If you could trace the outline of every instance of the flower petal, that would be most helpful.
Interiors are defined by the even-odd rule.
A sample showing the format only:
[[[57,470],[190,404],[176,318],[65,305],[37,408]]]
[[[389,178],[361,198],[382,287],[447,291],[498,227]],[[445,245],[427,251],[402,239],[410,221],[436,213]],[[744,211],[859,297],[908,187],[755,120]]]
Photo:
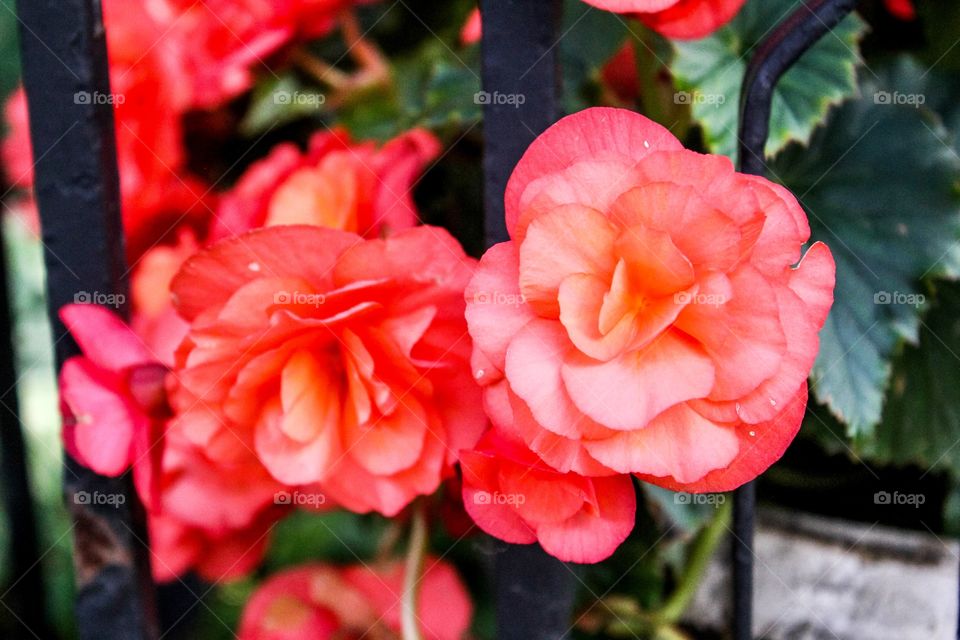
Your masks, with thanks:
[[[484,354],[496,371],[490,371],[485,367],[474,372],[480,384],[489,384],[497,380],[505,367],[507,347],[515,334],[535,316],[530,307],[523,302],[518,283],[519,259],[515,242],[504,242],[496,245],[487,250],[465,291],[467,324],[475,349]]]
[[[60,309],[59,316],[85,355],[98,366],[108,370],[117,372],[135,365],[154,362],[158,359],[150,353],[141,339],[114,313],[101,306],[93,304],[67,304]]]
[[[702,478],[689,482],[683,482],[674,478],[637,475],[641,479],[675,491],[685,491],[697,493],[731,491],[754,479],[765,471],[782,456],[800,429],[807,402],[807,385],[805,381],[798,390],[782,405],[783,410],[775,419],[756,425],[740,425],[734,429],[740,444],[735,458],[725,467],[712,471]]]
[[[598,362],[579,354],[573,354],[567,357],[562,369],[563,382],[575,405],[585,414],[602,425],[611,429],[642,429],[658,414],[677,403],[707,395],[715,383],[715,370],[713,364],[701,347],[672,329],[640,350],[625,353],[609,362]]]
[[[636,113],[627,110],[597,107],[585,110],[560,120],[535,140],[518,163],[508,183],[505,196],[507,227],[512,236],[521,211],[520,201],[529,184],[536,179],[562,170],[583,159],[601,156],[618,156],[634,163],[657,149],[682,149],[682,145],[667,129]]]
[[[613,249],[617,236],[616,228],[598,211],[579,205],[564,205],[532,221],[519,250],[520,262],[520,288],[526,302],[540,315],[546,317],[557,317],[559,310],[557,296],[561,282],[571,274],[593,274],[609,281],[615,266]]]
[[[780,319],[775,289],[757,270],[745,265],[729,276],[730,299],[725,299],[726,292],[716,293],[709,289],[701,290],[705,303],[687,305],[677,319],[675,326],[697,340],[711,357],[717,369],[716,384],[709,396],[714,400],[729,400],[739,398],[755,389],[778,370],[786,350],[786,341]]]
[[[726,467],[738,453],[739,446],[734,427],[714,424],[684,404],[679,404],[656,416],[645,428],[621,432],[607,439],[586,442],[585,446],[591,455],[610,468],[622,473],[640,473],[651,476],[668,476],[683,482],[696,482],[711,471]]]
[[[628,475],[591,479],[598,503],[596,510],[586,506],[575,516],[562,522],[538,525],[537,538],[546,552],[566,562],[583,563],[596,563],[607,559],[628,536],[634,527],[636,507],[635,489]]]
[[[242,236],[222,241],[188,259],[171,284],[172,298],[177,309],[184,318],[192,321],[205,309],[225,304],[232,293],[246,283],[264,276],[280,278],[302,278],[320,291],[332,288],[331,271],[341,253],[361,241],[359,237],[350,233],[306,225],[260,228]],[[291,260],[290,256],[298,256],[298,260]]]
[[[82,357],[75,357],[68,360],[63,366],[60,377],[61,399],[70,412],[65,417],[63,436],[66,450],[80,462],[99,474],[114,477],[121,475],[132,462],[132,446],[135,430],[149,427],[145,416],[140,416],[120,389],[118,379],[110,373],[99,368],[89,359]]]

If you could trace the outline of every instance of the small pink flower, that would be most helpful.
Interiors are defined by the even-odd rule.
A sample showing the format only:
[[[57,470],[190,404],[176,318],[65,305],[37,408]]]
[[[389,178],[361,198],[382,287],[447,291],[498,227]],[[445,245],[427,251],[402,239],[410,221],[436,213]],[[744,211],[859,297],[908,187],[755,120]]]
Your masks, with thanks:
[[[326,640],[336,638],[389,638],[400,632],[400,605],[404,592],[404,566],[400,561],[385,564],[339,568],[318,564],[305,565],[284,571],[269,577],[252,596],[243,612],[238,633],[239,640]],[[463,583],[453,567],[444,561],[429,557],[425,561],[424,575],[418,586],[418,623],[426,640],[461,640],[469,628],[473,607]]]
[[[60,309],[60,317],[85,355],[72,357],[64,364],[60,374],[61,407],[64,419],[63,438],[65,450],[78,462],[100,474],[113,477],[120,475],[133,465],[135,482],[143,499],[148,502],[156,498],[156,485],[163,448],[162,436],[169,413],[166,397],[165,382],[167,370],[146,348],[141,340],[114,314],[101,306],[89,304],[70,304]]]
[[[495,430],[490,430],[473,450],[461,453],[464,506],[477,525],[486,532],[508,542],[519,544],[538,542],[547,552],[564,561],[580,563],[600,562],[610,556],[632,531],[635,519],[636,503],[632,479],[626,475],[591,479],[574,473],[559,473],[544,463],[524,445]]]

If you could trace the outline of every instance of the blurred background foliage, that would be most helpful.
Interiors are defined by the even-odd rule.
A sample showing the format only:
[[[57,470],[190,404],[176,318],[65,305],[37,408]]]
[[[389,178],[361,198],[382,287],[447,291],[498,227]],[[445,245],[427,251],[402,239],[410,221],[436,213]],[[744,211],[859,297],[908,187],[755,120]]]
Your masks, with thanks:
[[[862,1],[860,11],[804,56],[777,89],[769,144],[770,178],[792,189],[809,213],[814,239],[828,242],[838,262],[837,302],[821,335],[822,349],[813,374],[811,403],[800,438],[780,463],[760,480],[760,499],[793,508],[939,533],[960,534],[960,247],[960,46],[960,5],[951,0],[922,0],[917,22],[897,22],[878,1]],[[449,227],[473,254],[481,252],[481,111],[473,96],[480,88],[480,47],[463,45],[458,37],[473,0],[410,0],[365,6],[362,22],[392,62],[391,79],[319,108],[274,103],[274,91],[322,92],[310,71],[291,64],[264,75],[251,94],[214,113],[197,113],[187,133],[194,171],[217,179],[230,167],[227,184],[280,140],[302,139],[322,124],[346,126],[356,137],[385,140],[415,125],[430,128],[444,140],[447,151],[421,182],[415,195],[427,221]],[[799,0],[750,0],[738,18],[703,41],[671,44],[635,22],[568,0],[559,45],[567,111],[604,103],[635,108],[669,127],[693,149],[733,155],[742,72],[753,47]],[[675,495],[647,486],[636,532],[609,563],[576,569],[583,584],[578,633],[585,637],[670,637],[696,583],[729,518],[729,500],[700,505],[679,504]],[[44,573],[55,625],[64,638],[73,636],[69,523],[61,503],[57,401],[43,300],[40,249],[33,232],[9,214],[3,226],[15,296],[20,399],[30,450],[33,490],[40,509]],[[258,576],[310,559],[350,562],[375,557],[397,534],[380,518],[339,513],[299,513],[278,525],[265,567],[253,578],[215,588],[192,581],[165,589],[164,601],[171,616],[192,593],[205,594],[206,607],[195,606],[171,637],[226,638]],[[436,516],[432,547],[457,562],[477,599],[476,637],[492,638],[492,612],[483,567],[495,546],[481,535],[466,539],[447,531]],[[0,91],[5,97],[18,83],[17,26],[12,0],[0,0]],[[876,506],[872,494],[883,489],[926,494],[922,508]],[[333,36],[311,45],[311,53],[329,62],[343,58],[343,41]],[[0,555],[0,594],[11,580]],[[886,304],[900,295],[918,304]],[[604,67],[616,55],[622,72]],[[0,528],[0,549],[7,549],[5,525]]]

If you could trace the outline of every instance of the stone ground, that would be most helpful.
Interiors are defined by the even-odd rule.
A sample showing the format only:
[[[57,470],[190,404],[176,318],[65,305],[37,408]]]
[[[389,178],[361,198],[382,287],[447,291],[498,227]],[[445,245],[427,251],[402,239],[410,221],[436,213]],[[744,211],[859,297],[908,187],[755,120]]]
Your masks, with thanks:
[[[756,536],[755,605],[754,636],[771,640],[952,640],[957,639],[959,555],[960,545],[954,540],[942,539],[931,533],[920,533],[808,515],[760,509]],[[691,626],[703,629],[721,629],[729,612],[729,554],[717,554],[686,617]]]

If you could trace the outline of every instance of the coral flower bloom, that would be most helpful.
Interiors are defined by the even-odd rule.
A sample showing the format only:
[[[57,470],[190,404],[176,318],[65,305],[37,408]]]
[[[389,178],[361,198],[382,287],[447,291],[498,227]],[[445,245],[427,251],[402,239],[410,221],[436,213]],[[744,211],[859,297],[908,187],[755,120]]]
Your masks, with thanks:
[[[395,515],[417,495],[431,494],[451,471],[458,450],[474,445],[486,423],[478,388],[469,371],[470,343],[463,316],[463,289],[475,266],[448,232],[432,227],[417,227],[378,240],[364,240],[354,234],[313,226],[280,226],[261,229],[220,243],[188,259],[172,284],[175,308],[192,326],[177,354],[177,387],[172,400],[185,433],[214,459],[227,460],[253,450],[277,481],[293,486],[319,483],[335,502],[351,510]]]
[[[242,615],[238,636],[240,640],[324,640],[332,638],[367,638],[386,639],[398,637],[400,630],[400,612],[403,589],[404,568],[402,562],[391,562],[381,565],[337,568],[320,564],[303,565],[269,577],[252,596]],[[470,625],[473,607],[463,583],[454,568],[443,561],[427,557],[424,574],[419,584],[417,621],[426,640],[461,640]]]
[[[427,164],[440,153],[440,143],[433,135],[423,129],[414,129],[395,138],[379,148],[372,142],[353,141],[348,133],[340,129],[313,135],[306,153],[287,143],[279,145],[264,159],[252,165],[238,183],[221,201],[211,233],[211,240],[223,239],[258,227],[285,224],[312,224],[357,233],[366,237],[375,237],[386,232],[412,227],[419,222],[412,194],[414,184]]]
[[[625,110],[594,108],[563,119],[535,141],[517,166],[506,191],[507,224],[512,240],[488,250],[466,292],[468,325],[474,341],[476,376],[486,387],[485,407],[496,425],[520,437],[555,470],[593,476],[632,473],[662,486],[693,491],[728,491],[755,477],[781,456],[799,428],[807,397],[807,378],[818,349],[818,333],[832,304],[835,269],[828,247],[817,242],[800,256],[810,231],[803,210],[788,191],[762,178],[736,173],[728,159],[687,151],[667,130],[640,115]]]
[[[609,557],[634,528],[636,505],[633,483],[629,476],[590,478],[571,473],[560,473],[550,468],[522,444],[492,429],[482,438],[475,450],[461,453],[464,508],[481,529],[505,541],[517,544],[526,544],[538,541],[547,552],[564,561],[582,563],[599,562]]]
[[[202,108],[214,107],[250,88],[254,81],[255,72],[268,72],[267,61],[284,48],[328,35],[336,25],[339,14],[359,2],[354,0],[205,0],[198,2],[191,0],[168,0],[154,5],[166,14],[172,39],[181,42],[183,60],[188,71],[195,106]]]
[[[677,39],[694,39],[706,36],[727,23],[738,13],[746,0],[585,0],[588,4],[614,12],[632,14],[653,29],[667,37]]]

